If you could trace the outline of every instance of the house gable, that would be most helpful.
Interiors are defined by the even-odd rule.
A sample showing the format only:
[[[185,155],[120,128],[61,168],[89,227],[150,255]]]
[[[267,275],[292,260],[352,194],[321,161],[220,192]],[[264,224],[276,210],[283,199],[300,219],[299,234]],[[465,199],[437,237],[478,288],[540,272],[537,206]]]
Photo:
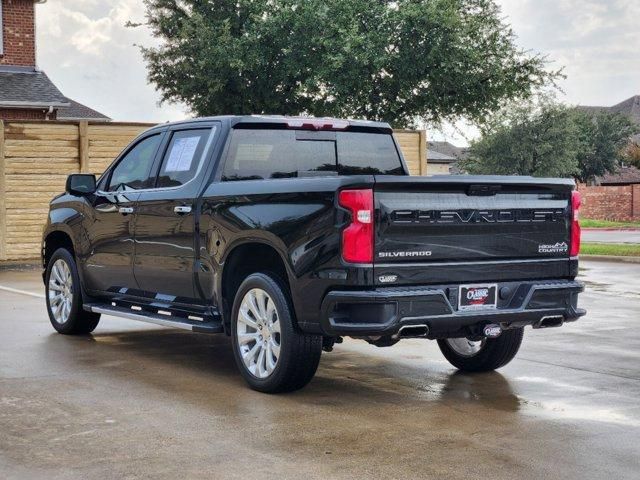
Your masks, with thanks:
[[[0,37],[0,119],[15,120],[26,119],[53,120],[57,118],[72,119],[81,118],[90,120],[109,121],[108,117],[94,110],[70,100],[61,93],[44,72],[38,69],[36,65],[35,14],[35,4],[47,2],[44,0],[0,0],[0,22],[2,33]]]

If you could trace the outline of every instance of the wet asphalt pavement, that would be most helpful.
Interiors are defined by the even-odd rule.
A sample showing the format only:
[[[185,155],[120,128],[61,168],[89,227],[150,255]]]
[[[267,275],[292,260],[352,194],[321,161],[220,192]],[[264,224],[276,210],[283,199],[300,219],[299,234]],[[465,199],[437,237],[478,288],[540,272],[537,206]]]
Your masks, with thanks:
[[[583,261],[588,292],[581,296],[581,305],[589,310],[588,317],[562,328],[539,331],[528,329],[518,358],[495,374],[459,375],[442,357],[435,342],[408,340],[386,350],[349,340],[323,356],[317,376],[305,390],[292,394],[271,396],[249,391],[236,371],[227,337],[204,336],[106,317],[90,337],[67,337],[56,334],[49,325],[42,298],[0,289],[0,479],[240,478],[245,479],[441,478],[462,479],[640,479],[640,265]],[[41,294],[42,288],[37,272],[0,272],[0,286]]]

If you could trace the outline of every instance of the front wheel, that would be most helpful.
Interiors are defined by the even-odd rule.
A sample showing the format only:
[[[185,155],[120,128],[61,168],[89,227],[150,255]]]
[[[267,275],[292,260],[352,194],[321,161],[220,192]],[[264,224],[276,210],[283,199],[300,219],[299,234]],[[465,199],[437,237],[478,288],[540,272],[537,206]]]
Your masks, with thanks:
[[[61,248],[55,251],[48,263],[45,276],[46,290],[46,302],[48,314],[52,325],[56,331],[62,334],[86,334],[92,332],[98,325],[100,318],[99,314],[84,311],[82,305],[82,299],[80,281],[75,261],[71,253],[65,249]]]
[[[293,391],[302,388],[313,378],[318,366],[322,349],[322,336],[301,333],[294,324],[294,314],[287,289],[279,278],[271,274],[255,273],[246,278],[237,291],[232,311],[232,336],[234,355],[239,370],[251,388],[266,393]]]
[[[522,343],[524,329],[520,327],[503,331],[499,338],[475,340],[463,338],[438,339],[439,348],[447,360],[454,366],[462,371],[474,372],[491,371],[499,368],[507,364],[515,357]]]

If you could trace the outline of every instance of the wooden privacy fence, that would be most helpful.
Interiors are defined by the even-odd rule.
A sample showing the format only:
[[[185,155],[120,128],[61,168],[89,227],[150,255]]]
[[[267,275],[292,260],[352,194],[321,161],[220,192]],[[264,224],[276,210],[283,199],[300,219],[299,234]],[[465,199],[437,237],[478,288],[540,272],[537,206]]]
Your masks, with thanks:
[[[89,173],[100,174],[133,138],[153,125],[140,123],[121,123],[57,122],[17,121],[5,122],[0,119],[0,261],[25,261],[39,258],[41,237],[51,197],[64,191],[67,175],[74,173]],[[401,148],[412,175],[426,175],[426,137],[424,131],[399,130],[394,133]]]
[[[423,130],[394,130],[394,135],[401,149],[411,175],[427,175],[427,149],[426,132]]]
[[[68,122],[0,122],[0,260],[25,260],[37,258],[39,254],[41,235],[46,219],[49,202],[54,195],[63,192],[67,176],[75,172],[100,174],[130,141],[141,132],[153,125],[148,124]]]

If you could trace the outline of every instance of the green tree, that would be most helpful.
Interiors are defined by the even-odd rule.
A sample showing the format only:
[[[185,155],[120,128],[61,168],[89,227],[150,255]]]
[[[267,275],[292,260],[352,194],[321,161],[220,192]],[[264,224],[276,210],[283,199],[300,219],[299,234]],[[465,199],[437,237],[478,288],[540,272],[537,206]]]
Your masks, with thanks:
[[[636,168],[640,168],[640,137],[631,140],[625,148],[624,151],[624,162],[636,167]]]
[[[508,100],[528,97],[537,88],[552,83],[561,73],[547,70],[545,59],[517,48],[512,30],[504,21],[494,0],[146,0],[147,23],[154,35],[161,40],[160,46],[142,49],[148,68],[150,81],[156,84],[164,101],[185,102],[197,115],[266,113],[330,115],[342,117],[359,117],[387,121],[396,126],[410,126],[419,119],[436,122],[466,118],[479,123]]]
[[[631,136],[638,132],[638,126],[632,122],[628,116],[617,113],[601,112],[592,114],[577,109],[574,114],[574,120],[579,127],[580,139],[580,149],[578,153],[579,168],[576,177],[582,183],[593,183],[596,176],[601,176],[609,172],[614,172],[621,162],[625,160],[625,148],[629,143]]]
[[[567,177],[575,175],[579,170],[578,155],[581,148],[580,133],[573,109],[544,101],[540,106],[529,103],[514,106],[493,117],[482,130],[480,138],[471,144],[468,159],[461,163],[465,171],[475,174],[529,175],[541,177]]]

